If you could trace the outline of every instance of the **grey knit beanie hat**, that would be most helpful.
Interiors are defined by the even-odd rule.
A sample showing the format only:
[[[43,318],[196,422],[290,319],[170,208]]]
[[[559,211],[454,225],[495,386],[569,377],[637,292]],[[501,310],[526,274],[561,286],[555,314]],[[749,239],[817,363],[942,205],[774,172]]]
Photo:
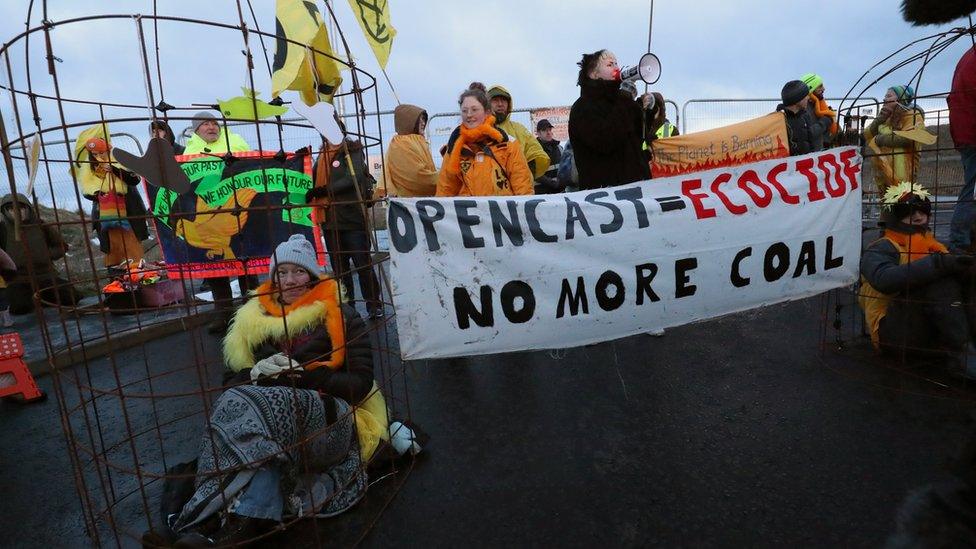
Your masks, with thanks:
[[[212,113],[205,111],[200,111],[193,115],[191,122],[191,126],[194,132],[196,132],[200,125],[206,121],[211,120],[216,120],[216,117]]]
[[[269,273],[273,278],[277,266],[281,264],[288,263],[297,265],[305,269],[314,277],[322,274],[322,269],[317,262],[316,252],[312,243],[308,241],[304,235],[300,234],[293,234],[287,241],[283,242],[277,246],[271,260]]]

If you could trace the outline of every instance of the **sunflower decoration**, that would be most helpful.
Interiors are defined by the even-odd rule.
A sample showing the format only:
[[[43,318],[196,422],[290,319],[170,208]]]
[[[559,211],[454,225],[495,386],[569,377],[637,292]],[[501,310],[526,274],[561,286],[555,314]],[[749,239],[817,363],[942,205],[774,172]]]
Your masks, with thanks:
[[[883,202],[882,209],[890,211],[896,204],[908,202],[913,194],[919,202],[927,202],[930,196],[930,192],[919,184],[908,181],[903,181],[900,184],[888,187],[885,191],[882,202]]]

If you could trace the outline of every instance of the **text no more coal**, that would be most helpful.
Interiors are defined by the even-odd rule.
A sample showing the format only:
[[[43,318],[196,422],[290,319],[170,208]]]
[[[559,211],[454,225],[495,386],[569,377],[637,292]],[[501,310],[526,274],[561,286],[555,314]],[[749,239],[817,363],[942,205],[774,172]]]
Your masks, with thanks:
[[[776,242],[761,250],[754,250],[751,246],[740,249],[733,258],[728,270],[729,291],[736,291],[758,283],[775,283],[787,277],[798,278],[836,269],[844,266],[844,256],[834,256],[834,236],[827,236],[822,243],[812,240],[807,240],[792,248],[784,242]],[[616,311],[630,299],[637,308],[663,300],[655,290],[654,283],[662,269],[657,263],[644,263],[635,266],[631,272],[619,273],[613,270],[605,270],[595,280],[581,276],[561,279],[558,299],[554,310],[547,313],[556,319],[588,315],[592,306],[607,312]],[[484,328],[494,327],[497,319],[496,310],[500,309],[505,320],[512,324],[527,323],[535,317],[538,303],[533,286],[522,280],[511,280],[498,288],[491,285],[481,285],[475,297],[466,286],[453,287],[453,304],[457,326],[464,331],[475,325]],[[666,271],[673,276],[673,300],[687,299],[697,294],[700,282],[693,279],[699,266],[699,257],[687,257],[674,260]]]

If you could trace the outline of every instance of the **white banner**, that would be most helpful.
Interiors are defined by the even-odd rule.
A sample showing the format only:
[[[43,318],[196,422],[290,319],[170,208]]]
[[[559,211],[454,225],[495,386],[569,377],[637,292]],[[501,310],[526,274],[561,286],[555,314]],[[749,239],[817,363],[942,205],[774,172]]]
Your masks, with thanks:
[[[812,295],[856,282],[860,258],[861,158],[854,146],[809,155],[760,162],[597,190],[546,196],[391,199],[388,216],[394,300],[401,353],[406,360],[578,346],[675,326]]]

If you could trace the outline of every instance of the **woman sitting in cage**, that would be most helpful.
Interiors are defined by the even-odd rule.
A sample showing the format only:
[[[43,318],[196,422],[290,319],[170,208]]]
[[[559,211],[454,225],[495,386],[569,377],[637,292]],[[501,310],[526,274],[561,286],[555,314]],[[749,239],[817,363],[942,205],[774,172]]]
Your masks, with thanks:
[[[931,208],[928,191],[916,183],[904,182],[886,190],[883,201],[883,235],[866,249],[861,260],[861,285],[859,300],[874,347],[883,353],[894,354],[931,355],[946,357],[948,372],[976,380],[976,356],[972,345],[974,316],[971,306],[964,297],[965,280],[971,280],[974,273],[974,257],[948,253],[947,248],[935,238],[928,225]]]
[[[256,295],[237,311],[223,345],[225,361],[232,374],[232,382],[242,383],[225,391],[215,404],[201,444],[195,491],[173,526],[181,536],[179,544],[194,546],[245,542],[268,531],[285,517],[332,516],[351,508],[365,494],[367,482],[364,464],[382,439],[388,439],[386,405],[373,379],[373,354],[365,325],[354,309],[341,303],[338,280],[320,274],[313,245],[300,234],[277,246],[270,263],[271,280],[258,287]]]

